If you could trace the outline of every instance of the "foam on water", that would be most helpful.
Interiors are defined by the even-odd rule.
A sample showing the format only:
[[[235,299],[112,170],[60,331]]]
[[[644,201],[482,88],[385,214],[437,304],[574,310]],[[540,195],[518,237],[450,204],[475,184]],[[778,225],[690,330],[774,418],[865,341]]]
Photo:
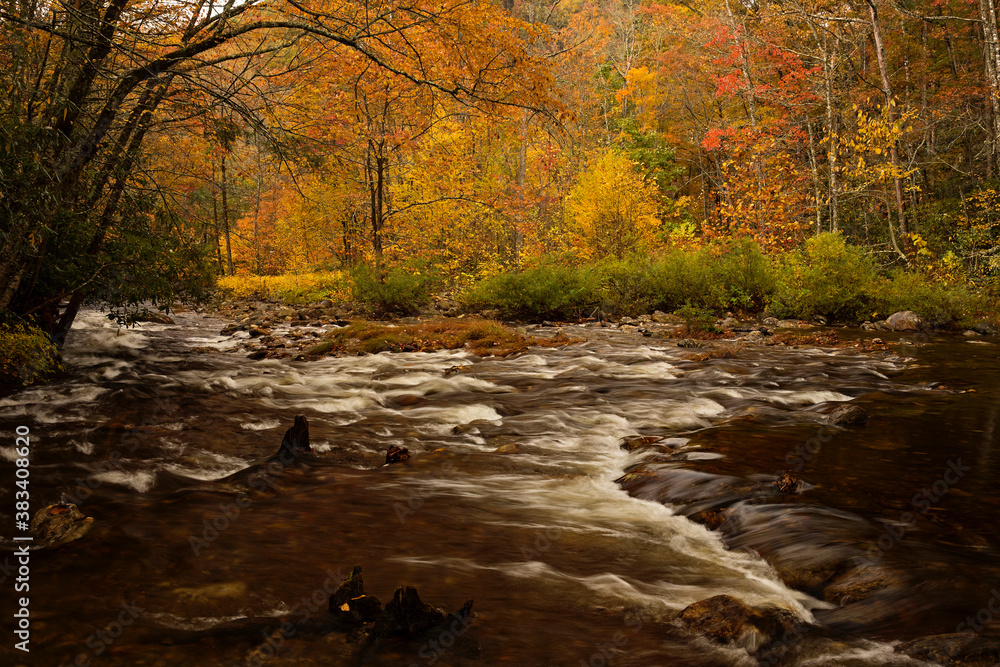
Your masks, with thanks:
[[[144,471],[135,471],[114,470],[106,472],[97,473],[92,476],[94,480],[103,483],[109,483],[129,487],[140,493],[146,493],[154,487],[156,479],[155,473]]]

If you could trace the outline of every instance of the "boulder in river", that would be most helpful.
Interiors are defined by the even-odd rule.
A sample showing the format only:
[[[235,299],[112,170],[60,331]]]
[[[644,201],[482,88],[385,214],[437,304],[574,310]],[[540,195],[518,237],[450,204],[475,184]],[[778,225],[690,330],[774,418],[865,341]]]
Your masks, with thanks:
[[[991,665],[1000,661],[1000,641],[981,636],[970,632],[935,635],[905,642],[895,647],[895,651],[917,659],[936,663],[950,667],[954,666]]]
[[[74,503],[60,503],[45,507],[37,511],[30,524],[30,531],[35,539],[34,548],[41,548],[61,546],[84,536],[93,527],[93,518],[84,515]]]
[[[913,311],[898,311],[889,316],[886,320],[886,322],[892,330],[901,332],[906,331],[918,331],[926,328],[927,324],[926,320],[918,314]]]
[[[866,422],[868,418],[868,414],[864,409],[857,405],[851,404],[845,404],[838,406],[827,415],[827,422],[832,425],[837,426],[847,426],[860,424]]]
[[[718,642],[743,648],[750,653],[756,653],[778,642],[798,635],[804,625],[801,619],[788,610],[771,605],[752,607],[729,595],[719,595],[691,604],[682,611],[680,619],[685,629]]]

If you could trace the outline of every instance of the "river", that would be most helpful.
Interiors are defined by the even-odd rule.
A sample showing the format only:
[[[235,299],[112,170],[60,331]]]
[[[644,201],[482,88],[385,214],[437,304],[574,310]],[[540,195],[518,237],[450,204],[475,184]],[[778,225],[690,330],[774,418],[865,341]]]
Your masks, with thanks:
[[[604,331],[582,343],[503,359],[479,358],[460,351],[371,355],[314,361],[248,360],[241,354],[196,352],[192,348],[232,346],[217,319],[186,311],[175,316],[176,323],[120,331],[97,311],[83,312],[66,343],[67,377],[0,399],[7,440],[0,447],[0,521],[13,526],[14,426],[30,427],[32,509],[70,497],[94,520],[94,528],[76,543],[31,554],[31,660],[4,641],[0,654],[3,664],[186,665],[754,665],[747,653],[686,634],[677,624],[678,613],[691,603],[725,592],[751,604],[773,603],[838,631],[808,636],[790,649],[787,665],[924,665],[892,651],[894,642],[953,629],[984,606],[1000,582],[997,455],[1000,368],[996,344],[935,335],[924,345],[893,345],[884,353],[755,346],[730,357],[701,361],[665,341]],[[474,598],[475,622],[437,640],[389,642],[358,648],[344,635],[299,633],[269,642],[265,631],[221,632],[248,618],[285,618],[327,594],[356,565],[363,565],[367,590],[386,602],[400,583],[416,586],[425,601],[450,611]],[[748,503],[739,535],[713,532],[685,517],[679,506],[630,497],[615,480],[644,460],[670,478],[671,492],[683,495],[692,484],[725,478],[768,479],[793,465],[804,486],[794,502]],[[804,556],[843,546],[878,551],[906,583],[862,608],[842,609],[786,585],[763,555]],[[268,477],[266,487],[252,488],[245,473],[274,453],[297,414],[308,417],[315,460]],[[818,414],[835,402],[861,404],[872,416],[865,425],[818,431]],[[657,459],[649,449],[623,450],[622,440],[639,435],[658,437],[678,455]],[[942,478],[957,459],[962,471],[925,510],[913,496]],[[382,466],[389,445],[409,448],[411,460]]]

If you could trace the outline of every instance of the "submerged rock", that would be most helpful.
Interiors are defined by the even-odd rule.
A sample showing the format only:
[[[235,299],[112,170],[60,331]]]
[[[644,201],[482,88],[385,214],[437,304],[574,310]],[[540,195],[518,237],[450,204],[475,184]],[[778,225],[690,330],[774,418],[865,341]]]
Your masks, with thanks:
[[[892,585],[901,585],[899,578],[896,574],[887,568],[875,566],[854,568],[835,578],[823,591],[823,600],[842,606],[869,598],[874,594]]]
[[[84,536],[93,526],[93,518],[83,514],[75,504],[69,503],[60,503],[42,508],[35,513],[30,525],[30,531],[35,539],[34,548],[41,548],[61,546]]]
[[[691,604],[682,611],[680,618],[683,627],[690,632],[696,633],[720,643],[741,647],[751,653],[756,653],[779,641],[798,635],[804,625],[803,621],[790,611],[771,605],[752,607],[729,595],[719,595]]]
[[[775,489],[782,494],[796,494],[799,489],[800,484],[798,480],[788,472],[787,471],[772,483]]]
[[[918,331],[927,327],[927,322],[918,314],[913,311],[899,311],[889,316],[885,321],[891,329],[895,331]]]
[[[408,460],[411,457],[407,448],[394,445],[390,445],[387,451],[385,461],[386,465],[400,462]]]
[[[827,422],[832,425],[839,426],[857,425],[866,422],[869,416],[864,409],[857,405],[849,404],[845,404],[837,407],[827,415]]]
[[[968,632],[936,635],[905,642],[895,647],[895,651],[920,660],[930,661],[946,666],[985,665],[994,664],[1000,660],[1000,641],[984,637]]]
[[[176,323],[174,320],[164,313],[151,311],[147,311],[135,317],[137,322],[146,322],[172,325]]]

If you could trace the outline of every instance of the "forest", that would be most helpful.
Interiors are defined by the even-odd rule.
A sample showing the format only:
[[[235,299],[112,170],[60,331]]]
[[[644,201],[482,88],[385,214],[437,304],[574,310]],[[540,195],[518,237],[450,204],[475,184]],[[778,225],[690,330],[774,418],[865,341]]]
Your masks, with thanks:
[[[761,311],[772,305],[803,317],[832,290],[866,290],[826,309],[861,321],[918,290],[935,303],[942,320],[960,320],[990,311],[998,265],[995,240],[1000,160],[1000,49],[993,1],[735,2],[439,0],[331,1],[79,0],[63,3],[9,0],[0,10],[0,307],[8,324],[31,322],[59,343],[84,303],[100,301],[126,320],[147,307],[204,297],[220,278],[238,293],[260,276],[300,276],[309,296],[357,295],[360,284],[402,283],[401,294],[464,289],[478,303],[529,272],[557,286],[593,279],[600,294],[636,292],[615,302],[619,310],[658,303]],[[669,298],[636,282],[729,263],[739,275],[731,280],[708,272]],[[699,295],[714,282],[726,281],[707,302]]]

